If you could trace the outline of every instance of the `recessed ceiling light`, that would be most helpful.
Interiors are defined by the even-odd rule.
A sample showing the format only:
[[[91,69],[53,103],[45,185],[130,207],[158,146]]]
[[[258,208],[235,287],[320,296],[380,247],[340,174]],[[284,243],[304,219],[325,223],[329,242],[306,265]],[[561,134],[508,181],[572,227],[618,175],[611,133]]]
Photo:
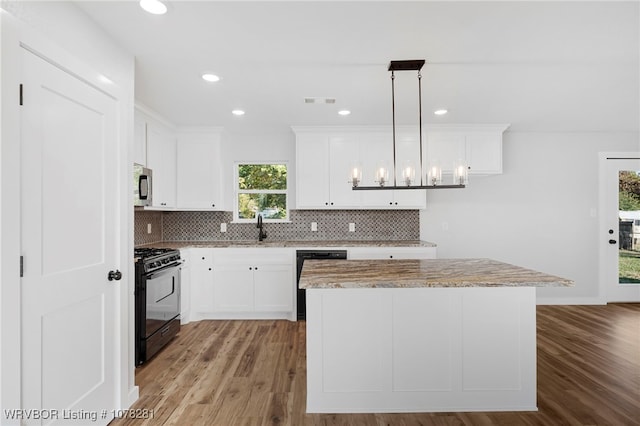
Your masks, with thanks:
[[[441,109],[434,111],[434,114],[437,115],[443,115],[447,114],[448,110],[444,109]]]
[[[140,7],[149,13],[159,15],[165,14],[167,11],[167,6],[158,0],[139,0]]]
[[[347,110],[342,110],[338,111],[338,114],[344,116],[350,115],[351,113],[351,111]]]
[[[234,109],[233,111],[232,109],[232,114],[236,115],[237,116],[241,116],[245,114],[245,111],[238,109]]]
[[[220,80],[220,79],[221,78],[216,75],[208,73],[206,73],[202,75],[202,79],[208,82],[216,82]]]

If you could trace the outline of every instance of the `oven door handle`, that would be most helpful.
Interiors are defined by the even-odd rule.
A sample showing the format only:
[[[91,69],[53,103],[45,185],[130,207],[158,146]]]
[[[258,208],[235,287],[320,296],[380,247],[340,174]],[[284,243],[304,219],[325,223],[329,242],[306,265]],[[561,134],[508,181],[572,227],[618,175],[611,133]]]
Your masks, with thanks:
[[[166,266],[161,269],[152,272],[145,275],[146,279],[149,280],[165,274],[169,272],[170,272],[171,269],[179,267],[181,264],[181,262],[177,262]]]
[[[158,303],[174,294],[175,292],[175,279],[176,278],[172,279],[172,288],[171,292],[167,294],[154,302],[157,303]]]

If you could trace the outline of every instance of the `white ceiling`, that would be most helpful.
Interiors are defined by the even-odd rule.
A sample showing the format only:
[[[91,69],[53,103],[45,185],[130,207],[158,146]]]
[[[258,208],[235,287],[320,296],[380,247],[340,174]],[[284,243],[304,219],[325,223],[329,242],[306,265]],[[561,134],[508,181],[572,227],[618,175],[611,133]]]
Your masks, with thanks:
[[[432,123],[511,123],[511,131],[638,131],[640,114],[639,39],[639,2],[541,2],[321,1],[273,2],[171,1],[167,15],[153,16],[141,10],[136,1],[90,1],[77,4],[127,50],[136,56],[136,99],[179,126],[222,126],[233,131],[274,131],[294,125],[358,125],[391,123],[391,85],[387,67],[389,60],[426,59],[423,71],[423,118],[425,125]],[[396,73],[397,124],[417,124],[417,80],[413,72]],[[304,104],[304,97],[335,97],[336,104]],[[206,71],[219,75],[223,80],[213,84],[204,82],[199,76]],[[433,116],[433,110],[446,107],[450,112],[444,117]],[[245,109],[246,115],[237,118],[230,113],[233,108]],[[353,111],[345,118],[336,113],[340,108]]]

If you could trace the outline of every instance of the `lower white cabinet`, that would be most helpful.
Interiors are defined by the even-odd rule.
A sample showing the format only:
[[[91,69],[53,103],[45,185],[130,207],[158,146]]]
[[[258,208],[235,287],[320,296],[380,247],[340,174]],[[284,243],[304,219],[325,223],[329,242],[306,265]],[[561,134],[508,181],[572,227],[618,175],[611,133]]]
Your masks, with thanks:
[[[208,313],[213,311],[213,279],[214,275],[213,270],[213,249],[209,248],[191,248],[189,258],[190,262],[191,294],[191,309],[197,317],[203,313]]]
[[[436,259],[436,246],[432,247],[360,247],[350,248],[348,251],[348,258],[351,259],[429,259]]]
[[[294,251],[290,249],[270,248],[208,248],[192,248],[190,254],[191,264],[192,310],[198,319],[221,319],[225,318],[236,319],[296,319],[293,307],[295,289],[295,274]]]

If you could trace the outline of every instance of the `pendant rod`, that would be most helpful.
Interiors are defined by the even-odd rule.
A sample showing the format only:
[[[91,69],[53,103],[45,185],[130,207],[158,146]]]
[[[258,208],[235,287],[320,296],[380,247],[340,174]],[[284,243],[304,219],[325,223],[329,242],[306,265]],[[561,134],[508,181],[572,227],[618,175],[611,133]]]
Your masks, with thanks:
[[[392,130],[393,152],[393,180],[394,186],[397,186],[396,177],[396,137],[395,114],[395,84],[394,86],[395,78],[394,72],[392,69],[391,73],[392,91]]]
[[[418,70],[418,79],[419,101],[419,138],[420,160],[419,159],[420,167],[420,186],[423,186],[423,143],[422,120],[422,111],[421,80],[422,76],[420,70]]]

